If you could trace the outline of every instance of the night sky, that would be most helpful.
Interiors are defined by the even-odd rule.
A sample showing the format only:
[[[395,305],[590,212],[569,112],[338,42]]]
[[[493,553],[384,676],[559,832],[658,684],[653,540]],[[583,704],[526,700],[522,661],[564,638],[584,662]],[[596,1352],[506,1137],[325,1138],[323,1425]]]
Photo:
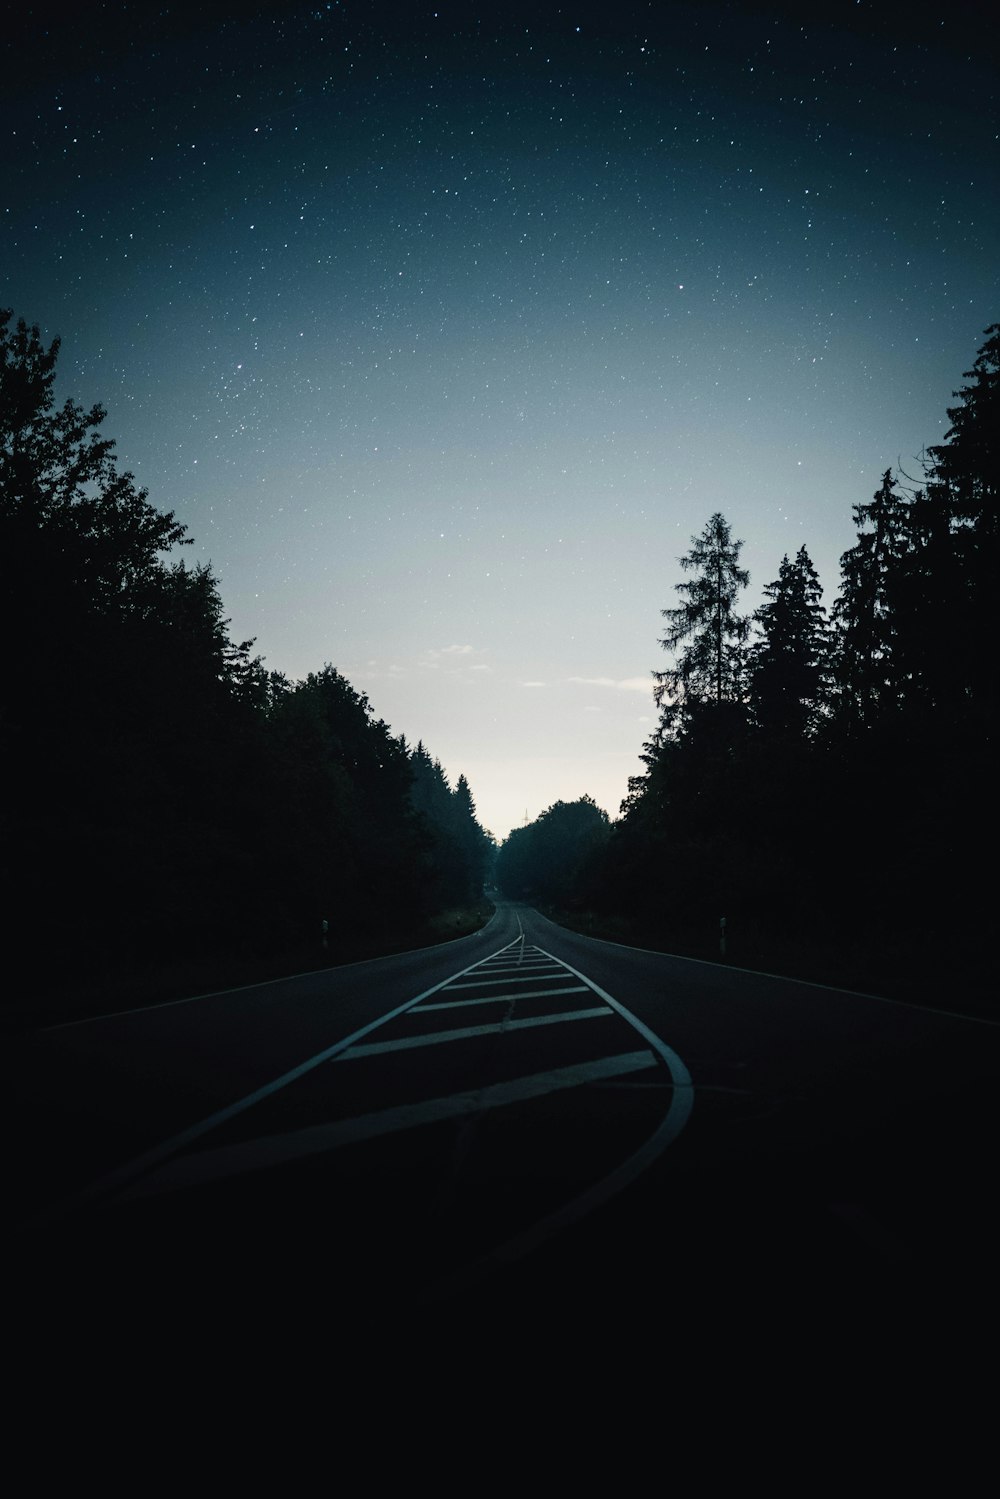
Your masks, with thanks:
[[[874,3],[641,5],[207,4],[89,4],[70,22],[39,6],[6,35],[0,303],[63,341],[56,395],[108,407],[104,431],[158,508],[176,511],[196,540],[182,555],[212,562],[236,639],[254,636],[268,666],[297,678],[329,661],[369,696],[377,716],[469,778],[481,819],[498,837],[555,801],[589,793],[614,816],[654,720],[650,672],[668,663],[657,643],[691,537],[719,509],[744,541],[751,610],[783,557],[806,544],[832,603],[841,552],[853,543],[852,505],[869,500],[887,466],[917,473],[919,452],[942,437],[952,393],[1000,311],[997,65],[982,5],[901,6]]]

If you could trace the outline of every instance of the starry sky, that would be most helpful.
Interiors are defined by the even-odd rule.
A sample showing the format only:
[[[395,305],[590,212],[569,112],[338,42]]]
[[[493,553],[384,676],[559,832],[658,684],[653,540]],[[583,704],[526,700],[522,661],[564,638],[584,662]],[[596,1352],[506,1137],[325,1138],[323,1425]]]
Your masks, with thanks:
[[[235,639],[253,637],[268,666],[297,679],[329,661],[370,698],[376,715],[469,778],[481,820],[499,837],[555,801],[590,794],[614,816],[654,721],[650,672],[668,663],[658,641],[691,538],[720,509],[744,544],[749,612],[786,554],[806,545],[832,603],[841,552],[853,543],[852,505],[869,500],[887,466],[918,473],[918,455],[947,429],[946,406],[1000,310],[997,57],[980,4],[890,5],[871,0],[677,4],[268,3],[130,4],[109,0],[62,21],[56,8],[28,6],[11,33],[4,91],[0,302],[62,342],[56,396],[106,405],[105,433],[158,509],[174,510],[195,537],[185,559],[212,561]]]

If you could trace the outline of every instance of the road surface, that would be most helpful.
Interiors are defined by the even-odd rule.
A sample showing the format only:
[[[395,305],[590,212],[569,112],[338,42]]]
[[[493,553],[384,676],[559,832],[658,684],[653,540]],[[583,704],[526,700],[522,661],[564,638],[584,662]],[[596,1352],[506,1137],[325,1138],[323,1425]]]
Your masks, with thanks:
[[[909,1317],[913,1306],[938,1333],[957,1313],[992,1319],[997,1240],[993,1206],[1000,1070],[1000,1028],[982,1021],[597,941],[563,930],[529,908],[503,901],[483,931],[445,946],[47,1030],[20,1038],[8,1056],[19,1124],[8,1181],[25,1284],[63,1319],[99,1305],[104,1326],[145,1317],[251,1317],[257,1328],[320,1316],[338,1329],[457,1323],[627,1330],[637,1338],[710,1338],[752,1310],[774,1329]]]

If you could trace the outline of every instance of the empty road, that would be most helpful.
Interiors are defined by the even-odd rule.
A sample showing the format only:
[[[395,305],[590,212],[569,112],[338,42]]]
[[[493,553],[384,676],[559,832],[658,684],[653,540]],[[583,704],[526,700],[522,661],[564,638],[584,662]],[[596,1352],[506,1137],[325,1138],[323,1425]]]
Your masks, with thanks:
[[[943,1327],[959,1302],[990,1318],[997,1240],[992,1203],[999,1122],[1000,1027],[968,1018],[605,943],[563,930],[529,908],[498,900],[496,917],[478,934],[441,947],[37,1032],[16,1040],[7,1058],[19,1129],[8,1182],[25,1281],[64,1317],[101,1311],[106,1323],[141,1316],[246,1315],[263,1325],[318,1312],[338,1326],[384,1327],[406,1319],[538,1319],[577,1329],[589,1323],[698,1336],[755,1307],[776,1325],[900,1314],[918,1293],[929,1325]]]

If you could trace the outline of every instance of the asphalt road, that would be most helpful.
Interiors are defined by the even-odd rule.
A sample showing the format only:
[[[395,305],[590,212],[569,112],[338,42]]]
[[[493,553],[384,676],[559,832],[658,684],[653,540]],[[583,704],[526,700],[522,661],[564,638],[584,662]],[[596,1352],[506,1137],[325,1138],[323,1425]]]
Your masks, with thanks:
[[[18,1126],[7,1179],[23,1286],[60,1322],[90,1315],[106,1329],[253,1323],[257,1336],[320,1319],[333,1332],[421,1325],[502,1334],[543,1324],[552,1336],[706,1346],[749,1319],[814,1347],[844,1328],[920,1328],[922,1341],[947,1340],[959,1323],[995,1327],[995,1161],[1000,1132],[1000,1028],[978,1020],[600,942],[560,929],[533,910],[503,902],[483,931],[445,946],[34,1033],[15,1042],[7,1058]]]

